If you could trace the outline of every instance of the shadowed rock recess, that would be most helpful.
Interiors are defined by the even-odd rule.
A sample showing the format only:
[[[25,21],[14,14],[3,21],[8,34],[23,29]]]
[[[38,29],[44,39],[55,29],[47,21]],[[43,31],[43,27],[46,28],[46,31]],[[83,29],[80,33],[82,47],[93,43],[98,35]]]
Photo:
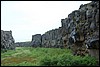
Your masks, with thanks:
[[[46,32],[42,35],[40,34],[32,35],[32,41],[30,43],[26,44],[26,45],[34,47],[42,47],[51,48],[49,47],[56,48],[67,48],[72,49],[74,55],[79,55],[83,56],[88,53],[92,56],[95,56],[96,54],[96,58],[99,58],[99,1],[93,1],[87,4],[81,5],[80,6],[78,10],[71,11],[73,12],[69,14],[67,18],[63,19],[61,19],[61,27],[57,28],[58,29],[53,29]],[[18,43],[17,44],[18,46]],[[23,45],[24,47],[24,44]]]

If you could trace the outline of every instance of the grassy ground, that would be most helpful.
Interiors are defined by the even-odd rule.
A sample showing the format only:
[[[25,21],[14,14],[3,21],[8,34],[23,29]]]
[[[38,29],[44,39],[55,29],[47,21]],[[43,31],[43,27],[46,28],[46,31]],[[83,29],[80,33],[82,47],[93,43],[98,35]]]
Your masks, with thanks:
[[[16,50],[8,50],[7,52],[3,53],[1,53],[1,66],[78,66],[76,65],[81,66],[79,65],[88,66],[93,66],[97,65],[97,60],[96,62],[95,58],[88,56],[88,55],[84,57],[77,56],[73,56],[71,52],[72,51],[68,49],[52,48],[40,48],[24,47],[16,47]]]

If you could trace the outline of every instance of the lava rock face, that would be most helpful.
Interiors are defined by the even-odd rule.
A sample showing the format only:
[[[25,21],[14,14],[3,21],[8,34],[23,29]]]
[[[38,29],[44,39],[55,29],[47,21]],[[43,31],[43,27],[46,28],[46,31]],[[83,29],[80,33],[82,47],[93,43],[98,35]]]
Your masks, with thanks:
[[[76,45],[80,47],[83,47],[83,45],[86,49],[85,45],[88,44],[90,44],[91,40],[96,39],[100,40],[99,39],[99,17],[98,19],[99,15],[99,1],[92,1],[92,2],[87,4],[81,5],[79,9],[74,11],[68,15],[68,18],[62,19],[61,20],[61,27],[60,27],[57,29],[53,29],[49,31],[48,31],[44,34],[42,36],[42,46],[45,47],[62,47],[64,48],[65,46],[71,48],[70,45]]]
[[[32,47],[41,47],[42,41],[41,34],[35,34],[37,35],[33,35],[32,38],[32,39],[31,43]]]
[[[38,47],[42,47],[51,48],[49,47],[56,48],[68,48],[72,49],[74,55],[79,55],[83,56],[88,53],[92,56],[96,56],[94,57],[99,58],[99,1],[93,1],[87,4],[81,5],[80,6],[78,10],[74,10],[73,12],[69,14],[67,18],[63,19],[61,19],[61,27],[57,28],[58,29],[53,29],[46,32],[42,35],[40,34],[32,35],[32,41],[28,43],[17,43],[16,42],[17,46],[22,46],[26,44],[27,44],[27,46]],[[5,49],[12,48],[10,49],[14,48],[12,44],[14,43],[13,37],[12,36],[10,31],[7,35],[7,33],[3,31],[1,31],[1,38],[2,36],[1,40],[2,46],[1,44],[2,49]],[[18,45],[18,44],[22,44],[23,45]],[[29,43],[31,45],[28,45]]]
[[[61,20],[61,27],[57,28],[58,29],[53,29],[46,32],[42,35],[33,35],[32,38],[32,43],[34,47],[40,46],[41,44],[41,47],[45,47],[49,48],[47,47],[60,48],[68,48],[72,49],[74,55],[80,55],[84,56],[87,52],[88,54],[88,50],[86,49],[97,49],[98,51],[99,47],[98,49],[99,45],[99,1],[93,1],[87,4],[81,5],[80,6],[78,10],[74,10],[73,12],[68,15],[68,18],[62,19]]]
[[[10,49],[12,50],[15,49],[15,44],[14,46],[15,41],[12,35],[12,31],[5,31],[1,30],[1,51],[5,52],[6,51]]]
[[[83,49],[84,49],[85,52],[86,46],[87,44],[87,48],[91,50],[92,49],[97,49],[98,51],[99,47],[99,1],[91,1],[93,2],[83,5],[80,6],[79,10],[76,10],[69,14],[68,16],[69,17],[61,20],[63,29],[67,30],[67,32],[66,32],[68,36],[68,41],[67,45],[73,50],[74,54],[77,54],[78,50]],[[98,52],[96,55],[99,54]],[[92,53],[91,51],[92,55],[94,52]]]
[[[59,28],[60,29],[55,29],[48,31],[44,34],[42,36],[42,46],[45,47],[56,47],[54,48],[59,47],[60,47],[60,42],[61,44],[60,40],[61,42],[61,37],[60,33],[61,29]]]

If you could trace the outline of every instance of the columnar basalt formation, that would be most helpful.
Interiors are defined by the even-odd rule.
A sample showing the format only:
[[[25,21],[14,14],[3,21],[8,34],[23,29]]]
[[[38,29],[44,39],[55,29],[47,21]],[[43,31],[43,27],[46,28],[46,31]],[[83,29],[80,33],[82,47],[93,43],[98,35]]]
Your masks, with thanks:
[[[14,41],[15,43],[15,41],[12,35],[12,31],[5,31],[1,30],[1,51],[6,51],[10,49],[15,49]]]

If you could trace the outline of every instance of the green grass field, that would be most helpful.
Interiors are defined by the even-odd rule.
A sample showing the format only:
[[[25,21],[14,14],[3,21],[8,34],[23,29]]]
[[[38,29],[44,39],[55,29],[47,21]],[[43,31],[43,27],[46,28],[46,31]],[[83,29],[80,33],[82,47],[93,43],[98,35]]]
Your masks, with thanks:
[[[96,66],[97,64],[97,62],[95,58],[93,57],[91,57],[87,55],[84,57],[77,56],[73,56],[70,49],[66,49],[54,48],[40,48],[24,47],[16,47],[16,50],[8,50],[7,52],[3,53],[1,53],[1,66]]]

